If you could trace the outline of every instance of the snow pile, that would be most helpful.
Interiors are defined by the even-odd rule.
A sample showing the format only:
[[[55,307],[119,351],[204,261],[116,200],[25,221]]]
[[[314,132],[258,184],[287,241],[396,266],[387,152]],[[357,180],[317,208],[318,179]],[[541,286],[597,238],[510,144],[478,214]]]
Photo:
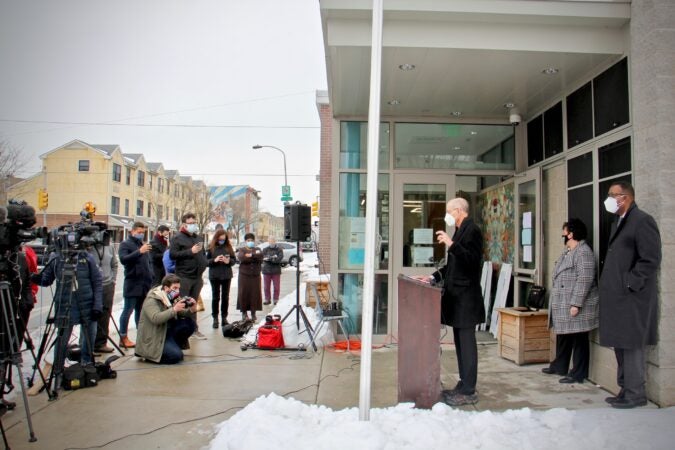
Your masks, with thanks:
[[[564,410],[533,411],[529,409],[511,410],[504,412],[468,412],[455,409],[441,403],[428,410],[415,409],[412,404],[401,404],[387,409],[372,409],[369,423],[359,421],[357,407],[336,411],[323,406],[307,405],[298,401],[272,394],[258,398],[228,420],[218,425],[217,434],[210,444],[210,449],[334,449],[338,450],[403,449],[549,449],[671,449],[675,439],[675,408],[661,409],[639,409],[622,411],[610,409]]]

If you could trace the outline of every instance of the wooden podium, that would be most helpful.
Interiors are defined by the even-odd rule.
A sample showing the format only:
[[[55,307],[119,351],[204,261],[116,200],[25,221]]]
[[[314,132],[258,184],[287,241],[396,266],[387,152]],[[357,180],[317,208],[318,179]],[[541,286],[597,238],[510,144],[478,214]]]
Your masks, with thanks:
[[[398,402],[414,402],[416,407],[429,409],[439,401],[441,389],[440,376],[440,330],[441,308],[441,289],[404,275],[398,275]]]

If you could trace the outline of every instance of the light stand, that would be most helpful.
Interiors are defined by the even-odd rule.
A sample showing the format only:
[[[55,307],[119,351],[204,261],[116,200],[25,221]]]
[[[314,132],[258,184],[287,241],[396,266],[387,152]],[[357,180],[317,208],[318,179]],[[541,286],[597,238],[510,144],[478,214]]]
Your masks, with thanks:
[[[283,323],[295,309],[296,315],[296,325],[299,332],[300,328],[300,316],[302,316],[303,322],[313,348],[315,352],[318,351],[315,341],[314,331],[304,311],[300,305],[300,241],[299,238],[296,242],[296,302],[281,321]]]

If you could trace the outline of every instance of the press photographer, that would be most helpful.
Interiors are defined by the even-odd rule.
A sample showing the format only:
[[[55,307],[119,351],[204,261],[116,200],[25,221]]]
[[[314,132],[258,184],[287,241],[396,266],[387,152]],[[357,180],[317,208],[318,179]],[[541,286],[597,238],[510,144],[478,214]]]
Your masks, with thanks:
[[[183,360],[182,348],[189,348],[188,339],[196,329],[195,321],[190,317],[197,311],[197,305],[195,299],[180,296],[180,278],[172,273],[162,279],[161,285],[151,290],[144,301],[137,333],[137,340],[135,350],[135,355],[150,361],[161,364],[175,364]]]

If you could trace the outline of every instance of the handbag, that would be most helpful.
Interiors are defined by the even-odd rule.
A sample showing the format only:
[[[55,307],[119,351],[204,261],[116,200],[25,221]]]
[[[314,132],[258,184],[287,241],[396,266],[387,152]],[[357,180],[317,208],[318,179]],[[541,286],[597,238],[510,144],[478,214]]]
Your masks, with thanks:
[[[281,321],[277,319],[272,319],[269,315],[265,324],[260,326],[258,330],[257,344],[257,348],[271,350],[283,348],[285,347],[283,336],[283,327]]]
[[[528,309],[532,309],[537,310],[544,308],[546,303],[546,288],[542,286],[537,285],[533,285],[530,289],[527,300],[527,305]]]
[[[245,335],[249,331],[253,324],[252,320],[238,320],[240,321],[235,321],[222,326],[222,332],[224,337],[229,338],[239,338]]]

